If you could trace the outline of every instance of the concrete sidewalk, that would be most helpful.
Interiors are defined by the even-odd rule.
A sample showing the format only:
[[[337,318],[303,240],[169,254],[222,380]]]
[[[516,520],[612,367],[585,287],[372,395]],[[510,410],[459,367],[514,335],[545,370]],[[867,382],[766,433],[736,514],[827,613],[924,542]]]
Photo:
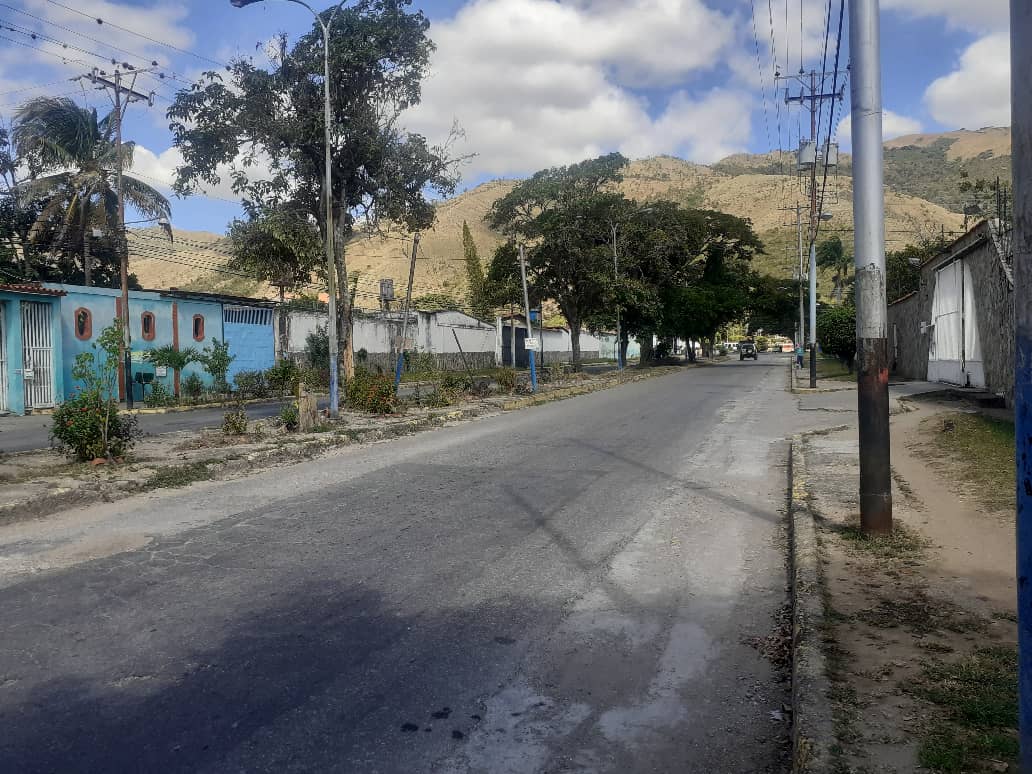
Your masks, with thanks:
[[[823,619],[811,623],[803,646],[822,649],[827,668],[812,690],[798,697],[797,717],[807,718],[831,704],[835,730],[809,725],[809,749],[827,753],[820,765],[807,771],[908,771],[940,768],[930,763],[950,754],[965,764],[957,771],[1009,771],[1010,759],[1003,744],[993,751],[972,752],[978,736],[954,721],[950,708],[928,700],[934,686],[954,669],[979,667],[987,652],[1004,664],[1014,650],[1014,513],[988,511],[957,461],[934,451],[935,435],[950,425],[941,418],[976,411],[975,405],[933,399],[946,386],[925,381],[891,385],[891,442],[895,535],[874,541],[859,534],[859,474],[855,390],[847,389],[799,394],[800,407],[841,413],[841,428],[797,437],[792,492],[803,522],[816,537],[820,582],[794,588],[796,609],[823,609]],[[804,529],[793,534],[793,554],[804,557],[814,549]],[[1005,740],[1010,732],[1006,727],[993,731]],[[986,763],[972,768],[972,755]],[[917,395],[923,400],[900,402]]]

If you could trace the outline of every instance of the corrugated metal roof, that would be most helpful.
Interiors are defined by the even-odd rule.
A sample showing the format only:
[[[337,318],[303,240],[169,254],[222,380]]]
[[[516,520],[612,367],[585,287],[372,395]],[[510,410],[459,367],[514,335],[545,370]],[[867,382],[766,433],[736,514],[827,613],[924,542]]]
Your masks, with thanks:
[[[31,283],[0,283],[0,291],[4,291],[39,295],[58,296],[66,296],[66,291],[46,288],[39,284]]]

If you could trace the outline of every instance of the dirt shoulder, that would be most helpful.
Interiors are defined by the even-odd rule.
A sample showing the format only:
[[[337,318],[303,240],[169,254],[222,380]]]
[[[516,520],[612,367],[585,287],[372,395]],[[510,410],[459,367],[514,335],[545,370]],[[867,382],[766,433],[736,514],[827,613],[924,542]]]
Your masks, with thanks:
[[[185,486],[197,481],[243,477],[258,469],[311,458],[344,446],[381,441],[507,411],[517,410],[545,402],[560,400],[679,371],[681,367],[662,367],[611,372],[595,376],[580,374],[543,386],[533,395],[460,396],[451,406],[409,406],[403,414],[383,416],[344,410],[338,423],[327,421],[310,433],[288,432],[269,420],[249,421],[246,433],[229,436],[219,428],[205,428],[142,438],[123,464],[92,465],[72,462],[60,452],[50,450],[0,455],[0,524],[46,517],[72,507],[111,501],[150,490]]]
[[[1006,428],[976,414],[958,412],[958,405],[912,403],[908,412],[892,417],[892,450],[896,533],[888,539],[868,540],[858,530],[858,472],[855,428],[803,437],[802,448],[807,470],[806,493],[818,527],[825,608],[824,638],[835,723],[834,766],[839,772],[988,772],[1017,770],[1013,494],[1005,496],[1007,465],[1013,472],[1013,429],[1008,443]]]

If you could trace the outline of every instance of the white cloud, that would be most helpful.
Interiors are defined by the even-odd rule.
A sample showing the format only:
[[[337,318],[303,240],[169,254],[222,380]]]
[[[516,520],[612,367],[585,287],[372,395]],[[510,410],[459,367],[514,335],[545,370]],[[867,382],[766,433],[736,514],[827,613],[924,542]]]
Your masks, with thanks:
[[[646,130],[621,145],[621,151],[632,158],[662,153],[677,153],[699,162],[710,163],[745,149],[751,133],[750,117],[754,104],[752,96],[739,92],[715,89],[700,99],[693,99],[684,92],[678,92],[670,100],[664,113]]]
[[[924,96],[926,106],[936,121],[949,127],[974,129],[986,126],[1006,126],[1010,124],[1010,57],[1009,34],[998,33],[983,37],[972,44],[962,53],[957,68],[951,73],[934,81],[927,89]]]
[[[461,9],[453,19],[434,25],[429,33],[437,45],[430,76],[424,83],[423,102],[406,117],[409,127],[435,140],[444,138],[456,118],[467,135],[463,152],[477,152],[469,172],[502,175],[521,174],[547,166],[568,163],[617,148],[640,148],[652,152],[674,152],[680,149],[709,156],[719,148],[737,146],[737,140],[722,145],[706,138],[723,130],[702,124],[713,114],[722,119],[731,113],[727,94],[694,98],[683,92],[683,85],[701,73],[713,70],[738,41],[732,17],[709,9],[701,0],[575,0],[563,3],[552,0],[475,0]],[[676,84],[682,88],[653,119],[649,103],[630,89],[643,87],[662,90]]]
[[[882,131],[883,141],[906,135],[920,133],[923,128],[921,123],[916,119],[902,115],[889,110],[883,110],[882,121]],[[851,116],[847,114],[839,123],[837,129],[837,138],[840,145],[844,148],[851,147]]]
[[[160,153],[155,153],[142,145],[137,145],[134,152],[133,164],[130,174],[136,174],[150,184],[160,188],[166,193],[170,193],[175,176],[176,168],[183,163],[183,157],[178,148],[172,147]],[[231,167],[223,164],[218,170],[220,177],[220,182],[217,186],[204,188],[197,194],[201,196],[209,195],[215,198],[239,201],[240,197],[232,189],[230,173]],[[268,162],[259,161],[257,166],[248,168],[248,172],[257,177],[270,174]]]
[[[886,10],[894,10],[916,18],[941,17],[951,26],[959,29],[1002,30],[1007,29],[1009,20],[1009,0],[931,0],[883,0],[882,8]]]

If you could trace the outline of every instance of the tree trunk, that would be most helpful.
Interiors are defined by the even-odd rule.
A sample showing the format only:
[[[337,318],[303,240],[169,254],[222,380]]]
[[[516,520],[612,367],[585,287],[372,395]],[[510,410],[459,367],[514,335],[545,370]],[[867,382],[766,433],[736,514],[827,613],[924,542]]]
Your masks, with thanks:
[[[647,333],[641,337],[640,348],[639,365],[648,365],[652,363],[654,358],[653,333]]]
[[[335,267],[337,276],[339,357],[339,374],[343,376],[342,383],[346,384],[354,375],[353,326],[353,318],[350,285],[348,278],[344,245],[342,219],[339,213],[335,216],[335,237],[334,241]]]
[[[580,340],[581,326],[579,320],[569,320],[570,325],[571,347],[571,356],[573,369],[578,372],[581,368],[581,361]]]
[[[695,348],[693,339],[688,335],[686,338],[686,353],[688,362],[693,363],[697,362]],[[670,351],[674,351],[672,347]]]
[[[619,362],[622,362],[626,367],[627,359],[627,353],[629,342],[629,338],[626,332],[622,330],[620,340],[618,341],[619,353],[620,351]]]
[[[84,204],[81,208],[82,243],[83,259],[84,285],[88,287],[92,285],[91,274],[90,238],[88,209]]]

